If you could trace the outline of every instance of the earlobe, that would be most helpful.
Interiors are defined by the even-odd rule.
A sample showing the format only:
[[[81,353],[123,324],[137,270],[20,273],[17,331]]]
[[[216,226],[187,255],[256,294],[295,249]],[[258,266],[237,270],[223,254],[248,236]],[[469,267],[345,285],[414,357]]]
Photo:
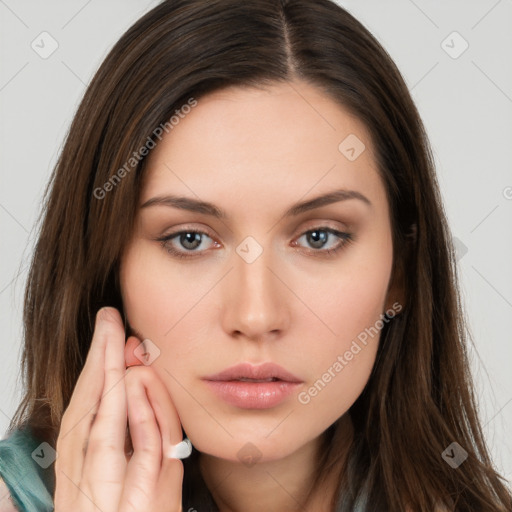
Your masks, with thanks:
[[[137,337],[133,336],[129,336],[126,342],[125,347],[125,363],[127,368],[131,366],[143,366],[142,361],[135,356],[134,352],[136,348],[140,345],[141,341]]]

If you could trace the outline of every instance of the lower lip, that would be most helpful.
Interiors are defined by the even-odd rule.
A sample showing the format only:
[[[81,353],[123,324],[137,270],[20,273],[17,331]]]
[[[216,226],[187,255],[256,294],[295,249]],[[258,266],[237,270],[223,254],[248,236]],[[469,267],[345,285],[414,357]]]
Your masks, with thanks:
[[[215,381],[207,380],[205,381],[212,391],[228,403],[237,407],[247,409],[267,409],[278,405],[297,389],[302,383],[283,381],[258,382],[236,381]]]

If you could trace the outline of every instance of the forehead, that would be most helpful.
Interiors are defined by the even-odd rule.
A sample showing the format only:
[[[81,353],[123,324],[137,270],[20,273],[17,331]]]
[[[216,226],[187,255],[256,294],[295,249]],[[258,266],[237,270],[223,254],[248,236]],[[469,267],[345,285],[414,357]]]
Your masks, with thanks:
[[[197,105],[179,116],[179,120],[150,153],[144,188],[141,195],[141,203],[154,196],[164,193],[181,193],[211,200],[226,201],[257,210],[267,206],[268,197],[290,203],[307,194],[314,196],[334,188],[344,188],[363,191],[377,200],[383,200],[384,189],[376,167],[371,140],[364,124],[341,105],[312,85],[300,82],[270,85],[264,89],[232,87],[217,91],[197,100]]]

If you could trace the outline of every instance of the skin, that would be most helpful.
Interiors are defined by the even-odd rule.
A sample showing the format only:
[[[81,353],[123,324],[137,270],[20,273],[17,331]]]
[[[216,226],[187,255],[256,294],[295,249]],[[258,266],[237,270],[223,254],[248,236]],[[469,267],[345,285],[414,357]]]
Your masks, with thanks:
[[[152,150],[140,204],[155,196],[174,194],[208,201],[227,211],[228,218],[222,220],[160,204],[139,210],[134,236],[122,258],[121,279],[123,301],[128,321],[141,338],[149,338],[161,352],[151,366],[170,393],[187,436],[201,453],[201,470],[222,511],[295,510],[312,476],[312,468],[322,433],[348,410],[364,388],[374,363],[379,340],[375,337],[307,404],[300,403],[294,395],[276,407],[264,410],[246,410],[224,403],[207,389],[201,378],[243,361],[253,362],[275,361],[304,381],[301,391],[308,389],[336,360],[365,328],[373,325],[397,298],[388,293],[393,259],[390,217],[384,184],[378,174],[368,133],[364,125],[318,89],[301,81],[276,85],[266,89],[229,88],[200,99],[197,106]],[[355,199],[330,204],[295,217],[283,218],[283,212],[293,204],[339,188],[353,189],[367,196],[372,206]],[[353,233],[356,240],[332,256],[316,256],[321,248],[332,248],[343,241],[331,234],[322,247],[303,235],[307,230],[326,226]],[[206,231],[198,248],[192,250],[177,237],[167,244],[193,258],[181,259],[171,256],[156,238],[189,228]],[[355,134],[367,147],[355,161],[349,161],[337,146],[350,134]],[[264,251],[249,265],[235,250],[247,236],[253,237]],[[250,441],[262,453],[258,465],[244,466],[236,453]]]
[[[113,308],[101,308],[97,314],[94,332],[86,362],[76,384],[68,407],[63,415],[56,445],[54,511],[59,512],[74,510],[81,512],[141,512],[157,510],[164,512],[181,512],[181,491],[184,466],[181,461],[163,456],[172,444],[178,443],[182,438],[178,414],[163,383],[149,367],[126,368],[125,353],[125,342],[129,344],[137,343],[136,338],[130,337],[126,341],[123,323],[119,312]],[[130,427],[130,442],[134,454],[126,454],[125,439],[128,420]]]
[[[110,307],[100,317],[88,360],[63,419],[56,461],[58,512],[72,505],[78,510],[92,510],[84,495],[61,474],[70,474],[104,511],[180,510],[183,469],[181,461],[166,459],[162,454],[181,439],[181,425],[195,448],[201,452],[200,467],[204,478],[222,512],[328,510],[336,485],[335,474],[305,502],[324,431],[339,418],[348,447],[353,430],[347,411],[363,390],[375,361],[379,335],[373,337],[333,376],[332,367],[365,329],[373,326],[398,299],[396,284],[390,282],[393,254],[390,218],[385,187],[377,171],[371,141],[364,124],[316,88],[303,82],[290,82],[262,89],[230,88],[206,96],[151,150],[133,235],[121,257],[120,278],[123,303],[131,334],[127,340],[118,311]],[[211,392],[202,379],[240,362],[258,363],[274,361],[302,380],[298,390],[278,405],[267,409],[242,409],[226,403]],[[228,214],[224,220],[163,205],[139,208],[150,199],[167,193],[212,202]],[[292,205],[338,189],[355,190],[372,203],[351,199],[323,206],[293,217],[283,215]],[[352,162],[337,147],[351,133],[364,142],[366,149]],[[178,235],[164,245],[156,239],[192,228],[203,231],[197,246],[182,244]],[[142,339],[150,339],[151,364],[143,365],[135,355]],[[247,254],[254,255],[255,246],[263,251],[250,263],[237,250],[248,235],[254,239]],[[122,445],[128,416],[134,453],[126,456]],[[306,403],[299,400],[320,379],[327,384]],[[327,227],[352,234],[350,243],[326,231]],[[238,455],[242,449],[260,458],[250,465]],[[194,256],[180,259],[169,254],[168,246]],[[85,456],[77,457],[77,448],[89,440]],[[311,230],[320,230],[325,239],[308,237]],[[342,249],[329,256],[324,251],[342,245]],[[128,369],[122,386],[125,365],[138,367]]]

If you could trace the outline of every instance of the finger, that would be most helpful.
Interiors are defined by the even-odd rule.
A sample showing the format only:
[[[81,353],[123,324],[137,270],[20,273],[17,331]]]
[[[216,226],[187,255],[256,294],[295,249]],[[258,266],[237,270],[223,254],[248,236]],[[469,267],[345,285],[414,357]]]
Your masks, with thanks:
[[[182,461],[167,457],[172,445],[177,444],[183,440],[183,433],[180,419],[171,397],[160,378],[156,377],[155,382],[148,389],[148,395],[160,428],[162,439],[162,459],[160,475],[155,494],[160,499],[156,499],[155,509],[170,512],[182,511],[182,495],[184,468]]]
[[[169,393],[164,383],[155,371],[149,366],[140,366],[130,368],[130,374],[127,370],[126,381],[127,388],[133,384],[136,389],[139,385],[144,387],[146,394],[157,421],[158,427],[161,433],[162,443],[162,455],[167,454],[172,446],[182,441],[182,430],[180,418]]]
[[[127,419],[126,397],[124,379],[125,375],[124,354],[125,332],[119,315],[108,313],[103,318],[101,327],[103,335],[107,338],[105,352],[104,377],[104,386],[97,414],[90,432],[84,463],[82,477],[90,489],[94,489],[94,495],[104,511],[116,510],[120,499],[126,466],[126,461],[124,449]]]
[[[154,509],[164,512],[182,512],[182,495],[184,472],[184,467],[181,460],[164,458],[159,480],[155,492],[155,496]]]
[[[172,446],[177,444],[183,440],[183,433],[180,419],[169,392],[160,378],[155,373],[155,379],[147,388],[149,399],[157,420],[162,437],[162,460],[160,474],[155,494],[157,498],[154,508],[166,512],[182,511],[182,495],[184,468],[182,461],[167,456]]]
[[[160,429],[162,433],[162,448],[164,457],[168,453],[171,446],[176,444],[183,440],[181,422],[178,413],[167,388],[161,379],[152,368],[148,367],[146,373],[144,383],[146,387],[150,403],[154,411]]]
[[[127,372],[125,380],[128,410],[128,416],[133,452],[127,467],[123,496],[121,500],[120,510],[133,511],[142,510],[148,507],[148,496],[153,496],[160,471],[161,461],[161,436],[154,413],[147,397],[147,391],[141,378],[136,375],[137,369],[132,367]]]
[[[126,482],[126,489],[133,488],[140,480],[137,466],[133,465],[134,458],[139,456],[137,451],[143,450],[141,454],[147,453],[147,459],[136,459],[147,465],[147,474],[151,473],[151,484],[154,488],[153,497],[164,495],[165,499],[157,509],[163,512],[180,510],[172,503],[181,503],[181,499],[183,475],[183,465],[180,460],[168,459],[165,455],[173,444],[179,443],[182,439],[182,430],[180,420],[171,398],[164,384],[155,372],[149,367],[130,368],[132,373],[127,376],[127,393],[129,397],[137,398],[144,404],[139,407],[134,400],[132,409],[129,402],[128,410],[139,411],[144,407],[144,412],[149,418],[148,427],[145,432],[142,428],[134,430],[131,426],[134,455],[128,467]]]
[[[75,386],[68,406],[62,418],[56,447],[58,455],[55,467],[56,472],[64,472],[66,476],[61,479],[64,484],[59,484],[59,490],[62,489],[62,485],[74,487],[72,484],[80,481],[85,454],[84,446],[88,438],[94,416],[98,408],[104,384],[104,368],[105,350],[107,338],[101,324],[103,316],[107,314],[113,315],[118,314],[114,308],[102,308],[97,312],[94,332],[86,361]]]

